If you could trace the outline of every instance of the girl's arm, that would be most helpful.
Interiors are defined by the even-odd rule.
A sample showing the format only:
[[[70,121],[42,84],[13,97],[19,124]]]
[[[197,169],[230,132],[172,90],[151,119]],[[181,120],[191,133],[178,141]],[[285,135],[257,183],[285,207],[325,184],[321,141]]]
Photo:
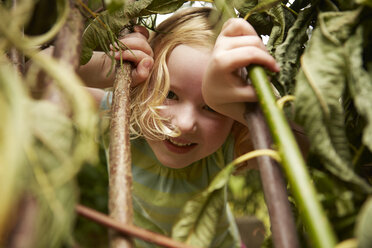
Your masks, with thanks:
[[[227,21],[223,27],[221,32],[217,39],[203,80],[202,91],[205,102],[213,109],[245,125],[247,124],[243,116],[245,109],[245,102],[251,102],[257,100],[253,87],[247,84],[242,78],[242,68],[252,64],[258,64],[266,67],[274,72],[278,72],[279,68],[274,59],[267,51],[262,41],[253,28],[249,23],[242,19],[235,18]]]

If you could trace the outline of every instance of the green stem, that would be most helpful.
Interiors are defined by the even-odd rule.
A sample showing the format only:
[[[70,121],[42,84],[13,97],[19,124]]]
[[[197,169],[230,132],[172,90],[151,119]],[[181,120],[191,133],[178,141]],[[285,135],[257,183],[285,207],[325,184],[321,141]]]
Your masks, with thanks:
[[[324,248],[333,248],[336,244],[336,238],[329,222],[324,213],[321,205],[318,200],[314,185],[312,184],[304,161],[293,134],[283,113],[276,103],[276,99],[272,91],[270,83],[263,68],[259,66],[251,66],[248,68],[251,81],[256,91],[265,117],[282,161],[282,165],[288,179],[292,193],[299,208],[302,217],[309,234],[311,240],[315,247]]]

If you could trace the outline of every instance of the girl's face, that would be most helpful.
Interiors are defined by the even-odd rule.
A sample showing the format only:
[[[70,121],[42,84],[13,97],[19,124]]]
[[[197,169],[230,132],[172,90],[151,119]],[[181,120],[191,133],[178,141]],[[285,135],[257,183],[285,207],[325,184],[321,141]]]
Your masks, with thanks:
[[[178,127],[181,135],[175,138],[169,137],[166,140],[160,141],[147,140],[159,161],[165,166],[173,168],[182,168],[211,154],[217,150],[225,141],[232,127],[233,120],[214,111],[207,106],[203,99],[201,90],[202,80],[210,55],[210,51],[206,49],[192,47],[184,45],[179,45],[172,51],[168,60],[168,65],[170,77],[170,89],[165,102],[166,108],[160,112],[161,115],[170,119],[172,124]]]

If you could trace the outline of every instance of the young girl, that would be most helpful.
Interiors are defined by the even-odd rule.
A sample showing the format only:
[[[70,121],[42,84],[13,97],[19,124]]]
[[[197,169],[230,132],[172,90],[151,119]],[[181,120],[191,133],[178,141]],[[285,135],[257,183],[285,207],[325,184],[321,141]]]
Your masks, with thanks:
[[[244,102],[256,100],[253,89],[241,79],[240,69],[252,63],[264,65],[273,71],[279,71],[275,61],[267,52],[261,40],[250,25],[243,20],[231,19],[223,27],[220,34],[217,38],[209,21],[210,8],[190,8],[179,11],[160,25],[148,44],[147,39],[149,35],[144,27],[136,27],[135,32],[121,39],[131,50],[122,53],[123,58],[134,63],[133,77],[131,131],[136,138],[131,142],[132,158],[134,224],[153,231],[171,236],[172,227],[179,217],[179,212],[188,200],[205,189],[217,173],[234,158],[234,154],[246,138],[244,114]],[[241,243],[232,214],[227,204],[216,228],[216,234],[210,247],[240,247]],[[103,86],[112,85],[112,78],[104,78],[109,66],[108,59],[96,54],[89,64],[81,68],[81,75],[89,85],[98,85]],[[93,94],[103,109],[109,109],[110,94],[95,90]],[[137,246],[144,247],[150,245],[138,241]]]

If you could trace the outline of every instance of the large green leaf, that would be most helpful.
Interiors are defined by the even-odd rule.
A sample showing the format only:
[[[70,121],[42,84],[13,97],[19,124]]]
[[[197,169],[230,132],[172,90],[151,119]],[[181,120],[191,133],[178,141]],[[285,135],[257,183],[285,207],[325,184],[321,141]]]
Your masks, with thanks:
[[[372,45],[371,39],[372,35],[372,20],[369,20],[358,27],[355,34],[346,42],[345,47],[349,56],[346,57],[349,71],[348,72],[349,77],[348,84],[351,94],[354,99],[354,104],[359,114],[365,119],[366,125],[363,131],[363,142],[372,152],[372,68],[367,68],[364,61],[365,57],[363,50]]]
[[[357,185],[367,192],[371,192],[371,187],[353,171],[351,162],[352,160],[348,141],[345,132],[344,110],[341,101],[347,82],[347,75],[348,67],[344,43],[351,34],[359,18],[360,10],[346,12],[332,12],[321,14],[319,18],[320,25],[314,30],[311,40],[302,58],[301,63],[302,69],[298,75],[296,89],[296,112],[297,118],[303,125],[311,141],[311,149],[320,159],[327,170],[343,180]]]
[[[372,247],[372,235],[371,237],[372,230],[372,198],[370,197],[363,206],[358,217],[358,218],[356,226],[356,235],[358,242],[358,247],[361,248],[368,248]]]
[[[191,200],[187,202],[180,214],[182,217],[174,226],[172,232],[172,238],[198,247],[209,247],[215,234],[217,225],[219,221],[225,206],[224,192],[226,189],[225,187],[231,175],[235,168],[235,164],[231,163],[220,172],[213,180],[206,190],[201,193]]]

